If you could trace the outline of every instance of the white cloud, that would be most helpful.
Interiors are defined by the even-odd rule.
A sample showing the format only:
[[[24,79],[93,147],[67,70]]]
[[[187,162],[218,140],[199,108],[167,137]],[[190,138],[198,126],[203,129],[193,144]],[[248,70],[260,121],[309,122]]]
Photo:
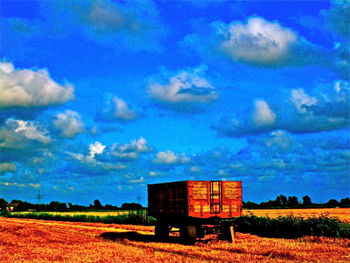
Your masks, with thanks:
[[[1,185],[8,186],[15,186],[23,188],[26,186],[24,184],[14,183],[6,182],[2,182],[1,184],[0,182]]]
[[[16,143],[27,141],[35,141],[39,142],[43,144],[47,144],[51,142],[51,139],[47,131],[43,128],[39,126],[33,121],[28,121],[13,119],[12,118],[5,121],[5,125],[6,129],[3,129],[2,132],[0,130],[0,137],[3,137],[4,142],[0,144],[0,147],[4,147],[9,146],[11,149],[11,145],[16,147]]]
[[[137,152],[122,152],[115,151],[111,152],[111,154],[112,156],[118,158],[116,159],[127,160],[136,160],[138,157],[139,156]]]
[[[65,138],[72,138],[76,136],[78,134],[84,132],[84,125],[81,119],[81,117],[77,112],[69,110],[64,111],[64,112],[57,114],[55,120],[53,121],[54,125],[61,133],[60,135]]]
[[[148,175],[151,176],[156,176],[158,173],[154,171],[149,171]]]
[[[131,109],[125,101],[115,96],[110,96],[105,102],[105,104],[101,111],[97,112],[96,116],[96,120],[101,121],[117,121],[124,122],[131,121],[136,119],[140,116],[139,115],[135,110]]]
[[[66,152],[67,155],[78,162],[78,166],[74,165],[71,167],[72,171],[79,173],[88,174],[93,174],[104,173],[112,171],[125,169],[126,167],[125,165],[107,162],[98,161],[94,158],[96,154],[102,154],[104,150],[105,146],[97,142],[89,146],[90,151],[89,155],[79,154],[81,153]]]
[[[336,82],[331,88],[327,85],[327,91],[323,91],[324,87],[317,87],[314,92],[317,96],[310,96],[302,89],[292,89],[288,95],[280,100],[273,112],[265,101],[259,100],[255,101],[255,108],[252,112],[252,120],[244,116],[240,118],[224,116],[220,120],[213,128],[222,134],[231,137],[239,137],[270,132],[274,130],[284,130],[293,133],[306,133],[326,131],[341,129],[350,126],[350,110],[349,106],[350,90],[347,81]]]
[[[156,154],[156,158],[153,160],[155,163],[164,164],[182,164],[189,163],[191,159],[188,157],[184,155],[176,155],[173,151],[169,150],[168,150],[164,152],[159,152]]]
[[[276,116],[269,106],[268,103],[263,100],[256,100],[255,103],[255,108],[253,112],[253,121],[256,125],[261,126],[271,125],[275,122]]]
[[[206,69],[200,67],[190,70],[184,70],[174,75],[168,76],[162,76],[162,80],[155,82],[150,83],[148,87],[148,92],[150,97],[155,100],[159,102],[168,106],[174,106],[179,105],[186,106],[194,106],[200,104],[209,104],[214,102],[218,97],[217,93],[208,80],[203,76],[203,71]],[[167,73],[163,75],[169,75]]]
[[[291,95],[290,99],[300,113],[305,113],[307,112],[307,108],[306,110],[305,106],[311,106],[316,104],[317,103],[317,99],[306,94],[304,90],[302,89],[294,89],[291,91]]]
[[[43,185],[39,184],[29,183],[28,185],[33,188],[39,188]]]
[[[129,180],[130,183],[143,183],[145,181],[144,178],[145,177],[141,177],[138,179]]]
[[[134,160],[138,158],[140,152],[141,153],[147,153],[153,151],[153,149],[147,145],[147,140],[142,137],[139,138],[139,139],[131,141],[129,144],[121,144],[123,145],[113,144],[111,148],[110,154],[114,157],[125,160]]]
[[[219,34],[223,35],[224,39],[220,44],[220,46],[224,52],[234,59],[256,64],[273,64],[285,62],[289,55],[293,44],[297,42],[298,38],[295,32],[283,27],[276,22],[271,22],[259,17],[250,17],[245,24],[238,22],[232,22],[230,25],[222,24],[217,28]]]
[[[147,141],[145,138],[141,137],[140,138],[136,140],[132,140],[130,144],[127,144],[118,146],[118,150],[123,151],[121,152],[131,151],[135,151],[140,153],[144,153],[152,151],[152,148],[148,147],[147,145]]]
[[[227,62],[240,62],[256,66],[265,67],[302,66],[307,64],[326,65],[329,61],[329,56],[321,47],[311,43],[294,31],[281,25],[276,21],[269,21],[261,17],[256,16],[252,16],[243,21],[231,21],[229,24],[221,21],[214,21],[208,25],[206,22],[202,24],[198,32],[186,35],[181,43],[193,56],[193,52],[197,53],[208,63],[215,65],[219,63],[228,66]]]
[[[293,140],[291,136],[286,131],[280,130],[275,130],[277,131],[272,131],[269,135],[269,136],[266,140],[266,146],[270,147],[277,146],[280,148],[285,150],[290,148],[292,146]]]
[[[115,97],[113,99],[114,108],[113,111],[113,117],[119,120],[125,121],[129,121],[137,118],[138,117],[135,111],[131,110],[126,103],[126,102],[119,98]]]
[[[89,153],[88,158],[93,159],[94,159],[95,155],[98,154],[102,154],[104,151],[106,147],[106,146],[99,142],[96,142],[89,145]]]
[[[37,71],[33,71],[29,69],[17,70],[14,67],[11,63],[0,62],[0,108],[7,107],[24,107],[47,106],[61,104],[73,98],[74,96],[74,91],[73,87],[69,85],[63,86],[60,85],[50,78],[49,73],[44,69]]]
[[[16,164],[12,163],[4,162],[2,163],[0,163],[0,174],[8,172],[15,172],[17,171],[17,167]]]

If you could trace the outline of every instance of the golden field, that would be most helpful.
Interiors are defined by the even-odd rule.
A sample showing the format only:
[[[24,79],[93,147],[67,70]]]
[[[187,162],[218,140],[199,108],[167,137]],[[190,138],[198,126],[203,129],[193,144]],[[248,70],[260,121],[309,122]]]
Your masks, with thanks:
[[[291,215],[305,217],[303,218],[325,216],[330,217],[336,217],[345,222],[350,222],[350,208],[313,208],[309,209],[249,209],[251,210],[245,209],[243,211],[243,215],[248,215],[252,214],[258,216],[266,216],[272,218],[276,218],[280,216],[286,216]]]
[[[350,261],[350,240],[333,238],[317,237],[306,237],[298,239],[285,239],[263,238],[247,234],[236,233],[236,244],[217,240],[210,236],[192,246],[180,244],[178,236],[171,236],[167,242],[158,242],[153,235],[154,227],[123,225],[110,225],[95,223],[80,223],[45,221],[30,219],[20,219],[0,218],[0,262],[143,262],[278,262],[330,262],[344,263]]]
[[[272,218],[276,218],[279,216],[286,216],[291,215],[305,217],[303,218],[310,217],[317,217],[322,215],[330,217],[336,217],[345,222],[350,222],[350,208],[314,208],[310,209],[243,209],[243,215],[248,215],[253,214],[257,216],[266,216]],[[46,213],[54,215],[71,216],[78,215],[99,216],[103,217],[104,216],[115,216],[124,214],[130,211],[111,211],[97,212],[41,212]],[[14,214],[19,213],[23,214],[31,212],[13,212]]]

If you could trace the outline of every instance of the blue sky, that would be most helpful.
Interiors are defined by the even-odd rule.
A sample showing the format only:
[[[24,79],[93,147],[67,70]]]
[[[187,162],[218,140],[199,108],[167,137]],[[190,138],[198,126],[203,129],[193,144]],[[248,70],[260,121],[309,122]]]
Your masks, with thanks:
[[[348,197],[350,189],[349,98],[350,94],[349,75],[349,1],[113,1],[107,0],[87,1],[5,1],[1,3],[0,38],[0,196],[7,200],[20,199],[36,203],[35,196],[39,190],[44,196],[43,202],[56,201],[88,204],[97,198],[104,204],[120,205],[124,202],[136,202],[140,196],[142,204],[147,204],[147,184],[183,180],[243,180],[243,199],[257,202],[273,199],[280,194],[302,196],[308,194],[315,203]]]

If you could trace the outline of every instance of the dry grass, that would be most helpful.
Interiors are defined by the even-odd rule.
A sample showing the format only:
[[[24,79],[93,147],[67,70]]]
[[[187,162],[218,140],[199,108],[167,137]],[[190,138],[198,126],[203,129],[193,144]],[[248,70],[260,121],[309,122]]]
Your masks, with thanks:
[[[93,212],[87,211],[83,211],[81,212],[42,212],[42,213],[54,215],[69,216],[83,215],[90,216],[98,216],[102,217],[107,216],[116,216],[125,214],[129,212],[130,211],[113,211],[101,212],[91,211]],[[30,213],[32,212],[11,212],[14,214],[23,214]]]
[[[251,210],[245,209],[243,211],[243,215],[248,215],[252,214],[256,216],[266,216],[272,218],[276,218],[280,216],[286,216],[290,215],[299,216],[306,218],[311,217],[325,216],[330,217],[336,217],[345,222],[350,222],[350,208],[314,208],[310,209],[249,209]]]
[[[117,262],[247,262],[346,262],[350,261],[350,240],[318,237],[308,237],[293,240],[262,238],[246,234],[237,233],[236,244],[213,240],[208,239],[205,241],[197,242],[193,247],[177,243],[178,237],[174,236],[170,238],[168,242],[158,242],[153,236],[153,227],[120,225],[110,225],[91,223],[79,223],[44,221],[29,219],[18,219],[0,218],[0,262]]]
[[[336,217],[345,222],[350,222],[350,208],[314,208],[310,209],[243,209],[243,215],[248,215],[253,214],[257,216],[266,216],[272,218],[276,218],[280,216],[286,216],[291,215],[305,217],[303,218],[312,217],[317,217],[323,215],[331,217]],[[102,217],[107,216],[116,216],[128,213],[130,211],[120,211],[98,212],[41,212],[48,214],[66,216],[84,215],[91,216],[98,216]],[[31,213],[29,212],[13,212],[13,214],[20,213],[20,214]]]

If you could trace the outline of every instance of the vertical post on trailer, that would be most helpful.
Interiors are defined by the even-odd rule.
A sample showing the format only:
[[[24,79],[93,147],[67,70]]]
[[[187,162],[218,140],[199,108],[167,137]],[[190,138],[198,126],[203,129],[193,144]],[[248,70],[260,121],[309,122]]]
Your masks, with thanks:
[[[235,235],[234,226],[231,225],[229,229],[230,233],[230,240],[228,240],[232,243],[235,243]]]

